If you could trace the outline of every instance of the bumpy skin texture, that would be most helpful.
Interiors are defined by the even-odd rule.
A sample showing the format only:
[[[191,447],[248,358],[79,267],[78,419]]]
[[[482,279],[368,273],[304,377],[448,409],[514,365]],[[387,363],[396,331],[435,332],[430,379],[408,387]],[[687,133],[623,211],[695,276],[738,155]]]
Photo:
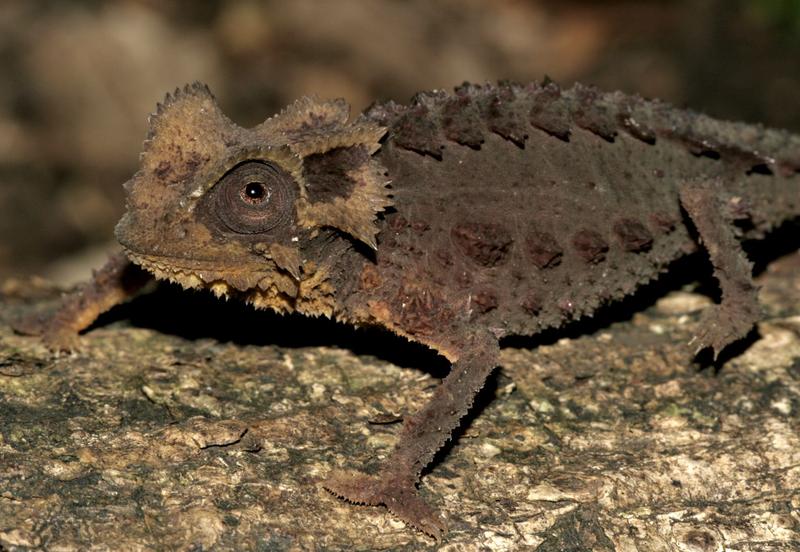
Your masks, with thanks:
[[[301,100],[254,129],[239,128],[222,115],[207,88],[196,83],[169,96],[153,116],[140,170],[127,185],[128,209],[116,232],[130,260],[160,278],[250,301],[255,307],[334,317],[355,324],[375,324],[432,347],[454,363],[451,372],[422,411],[406,417],[396,448],[377,474],[335,473],[324,484],[330,491],[352,502],[383,505],[412,526],[439,538],[445,525],[415,491],[422,471],[449,437],[497,361],[500,337],[533,334],[593,314],[599,307],[623,298],[664,271],[675,260],[700,248],[707,251],[722,291],[722,303],[711,310],[693,345],[717,352],[748,332],[760,316],[749,266],[737,238],[757,238],[800,213],[800,138],[783,132],[721,121],[619,93],[605,94],[579,84],[567,91],[545,82],[527,85],[463,86],[450,93],[420,93],[410,105],[378,104],[350,123],[344,103]],[[86,326],[99,307],[69,300],[46,329],[48,334],[62,336]],[[120,298],[120,285],[107,278],[91,287],[96,296]]]

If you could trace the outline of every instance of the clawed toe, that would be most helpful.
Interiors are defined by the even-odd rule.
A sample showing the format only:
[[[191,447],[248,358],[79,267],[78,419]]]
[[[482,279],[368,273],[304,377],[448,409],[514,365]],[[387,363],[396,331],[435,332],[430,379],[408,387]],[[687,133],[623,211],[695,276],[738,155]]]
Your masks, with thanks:
[[[80,349],[80,337],[77,333],[71,332],[47,332],[42,337],[42,341],[49,350],[54,353],[74,353]]]
[[[412,480],[401,480],[391,477],[370,476],[356,472],[337,472],[323,483],[323,487],[333,494],[352,503],[377,506],[383,505],[400,520],[438,540],[443,536],[446,527],[439,514],[420,497]]]
[[[51,351],[55,353],[69,353],[78,350],[80,346],[80,338],[78,333],[69,328],[60,326],[54,322],[52,315],[48,316],[41,313],[34,313],[17,319],[11,322],[12,329],[18,334],[32,336],[39,336],[43,344]]]
[[[730,344],[745,336],[752,327],[756,315],[740,307],[743,312],[739,312],[735,309],[728,308],[724,305],[713,305],[703,315],[700,322],[700,328],[688,344],[693,347],[695,355],[707,348],[712,348],[715,361],[722,350]],[[757,304],[752,308],[752,312],[758,312]]]

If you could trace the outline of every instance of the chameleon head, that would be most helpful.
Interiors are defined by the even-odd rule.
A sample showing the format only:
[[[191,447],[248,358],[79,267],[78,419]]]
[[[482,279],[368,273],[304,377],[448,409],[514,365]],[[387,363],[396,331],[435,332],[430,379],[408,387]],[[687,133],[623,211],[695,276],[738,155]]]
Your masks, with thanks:
[[[258,306],[287,311],[304,307],[315,314],[332,314],[333,300],[321,300],[335,256],[325,254],[325,248],[338,241],[361,242],[375,248],[376,215],[391,204],[384,169],[373,156],[385,129],[365,120],[348,121],[348,106],[342,101],[299,100],[280,113],[250,130],[235,125],[222,113],[206,85],[195,83],[168,95],[152,115],[139,171],[125,184],[127,211],[117,226],[116,235],[129,257],[159,278],[171,280],[189,288],[208,288],[219,295],[242,294]]]

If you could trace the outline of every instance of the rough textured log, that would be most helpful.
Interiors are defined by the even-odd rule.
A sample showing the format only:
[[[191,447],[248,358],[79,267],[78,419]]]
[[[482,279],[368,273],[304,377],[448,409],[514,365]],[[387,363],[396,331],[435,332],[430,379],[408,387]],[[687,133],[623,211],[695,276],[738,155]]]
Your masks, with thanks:
[[[13,335],[6,323],[10,318],[52,305],[57,293],[43,285],[7,281],[0,301],[0,550],[109,548],[114,549],[368,549],[417,550],[434,542],[393,520],[386,511],[347,506],[317,485],[331,470],[379,463],[373,451],[390,452],[400,426],[398,417],[418,409],[433,391],[436,377],[443,363],[399,340],[355,332],[325,323],[283,319],[168,290],[135,299],[84,336],[80,353],[54,358],[35,339]],[[630,319],[532,347],[504,349],[500,370],[455,447],[423,481],[422,496],[444,497],[435,504],[446,515],[450,529],[441,549],[626,550],[656,551],[797,550],[800,545],[800,261],[796,253],[771,264],[758,280],[768,315],[755,335],[717,369],[699,369],[686,346],[708,301],[703,295],[675,290]]]

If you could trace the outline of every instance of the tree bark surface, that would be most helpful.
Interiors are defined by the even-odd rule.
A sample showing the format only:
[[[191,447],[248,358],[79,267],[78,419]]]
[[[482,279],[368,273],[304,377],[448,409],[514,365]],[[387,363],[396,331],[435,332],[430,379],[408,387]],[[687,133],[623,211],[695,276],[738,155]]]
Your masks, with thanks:
[[[458,438],[423,480],[421,491],[446,517],[450,531],[439,544],[393,520],[385,510],[348,505],[325,492],[319,484],[332,469],[374,467],[392,448],[403,414],[423,406],[442,374],[442,360],[379,332],[352,331],[328,322],[286,319],[215,302],[204,296],[165,290],[138,298],[102,319],[82,340],[78,353],[55,357],[34,338],[15,335],[7,325],[15,316],[52,307],[59,293],[42,283],[10,281],[3,286],[0,304],[0,550],[211,550],[462,550],[787,551],[800,549],[800,255],[795,253],[772,263],[758,279],[766,315],[757,332],[714,368],[694,363],[688,343],[710,299],[688,290],[672,291],[643,310],[632,300],[628,317],[581,334],[569,331],[503,350],[502,364]]]

